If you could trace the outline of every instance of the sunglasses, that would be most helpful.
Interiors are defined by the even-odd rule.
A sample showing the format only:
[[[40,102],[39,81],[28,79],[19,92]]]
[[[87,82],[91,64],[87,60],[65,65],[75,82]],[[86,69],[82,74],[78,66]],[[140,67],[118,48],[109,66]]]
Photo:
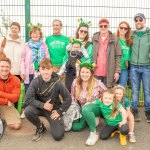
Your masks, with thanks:
[[[100,28],[107,28],[109,26],[107,25],[99,25]]]
[[[118,27],[122,30],[128,30],[128,28],[126,27]]]
[[[88,32],[89,31],[81,30],[80,29],[80,33],[82,33],[87,34]]]
[[[135,22],[142,22],[144,20],[142,19],[136,19]]]

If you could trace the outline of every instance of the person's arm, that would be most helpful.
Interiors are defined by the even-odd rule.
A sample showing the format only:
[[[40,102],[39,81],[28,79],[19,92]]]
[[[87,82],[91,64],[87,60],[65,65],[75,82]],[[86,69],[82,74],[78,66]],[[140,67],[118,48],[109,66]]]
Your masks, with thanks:
[[[127,107],[126,110],[126,116],[128,117],[131,112],[130,107]]]
[[[9,93],[5,93],[7,92],[0,91],[0,95],[1,101],[0,99],[1,102],[0,103],[2,103],[7,104],[8,102],[9,101],[14,103],[18,101],[20,94],[21,88],[21,84],[19,79],[17,78],[15,78],[13,82],[14,82],[13,88],[11,92]]]
[[[66,68],[66,63],[64,63],[61,67],[58,73],[56,73],[60,76],[65,72]]]
[[[21,78],[24,80],[26,77],[25,68],[25,64],[26,50],[26,43],[23,47],[23,48],[21,56]]]
[[[42,102],[37,99],[36,98],[36,92],[38,88],[38,78],[34,78],[36,79],[33,79],[29,87],[25,96],[25,100],[24,105],[26,106],[30,105],[35,107],[38,108],[43,109],[45,103]]]
[[[127,116],[126,111],[122,106],[119,111],[122,115],[122,120],[119,124],[120,127],[124,124],[128,123],[127,122]]]

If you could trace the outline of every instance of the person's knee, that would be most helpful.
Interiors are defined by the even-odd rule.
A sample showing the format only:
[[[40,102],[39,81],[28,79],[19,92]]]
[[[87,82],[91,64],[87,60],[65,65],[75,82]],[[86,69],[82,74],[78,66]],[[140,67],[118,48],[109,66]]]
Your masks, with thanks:
[[[32,107],[27,106],[24,111],[24,113],[27,118],[34,112],[31,108]]]
[[[128,126],[129,125],[125,124],[121,126],[119,130],[120,130],[121,134],[126,135],[128,134],[129,130]]]
[[[100,134],[100,139],[104,140],[108,139],[108,135],[107,135],[103,133]]]
[[[8,127],[15,130],[19,130],[21,127],[21,123],[16,123],[18,124],[12,124],[8,125]]]
[[[64,132],[57,132],[52,134],[53,138],[57,141],[60,141],[64,136]]]

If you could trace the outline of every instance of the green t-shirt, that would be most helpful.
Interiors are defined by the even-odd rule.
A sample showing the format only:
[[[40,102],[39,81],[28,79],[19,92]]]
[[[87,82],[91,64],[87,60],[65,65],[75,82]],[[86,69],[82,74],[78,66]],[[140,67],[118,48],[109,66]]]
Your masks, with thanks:
[[[131,53],[131,48],[130,47],[126,45],[126,41],[121,39],[119,39],[120,44],[122,52],[121,63],[121,70],[123,70],[127,69],[125,62],[126,61],[130,61]]]
[[[124,102],[122,104],[125,109],[131,107],[131,103],[127,97],[125,97]]]
[[[94,103],[99,106],[103,115],[105,119],[107,124],[111,126],[114,126],[120,124],[118,123],[122,121],[122,114],[120,113],[114,118],[113,118],[110,116],[112,112],[113,106],[113,104],[108,106],[104,105],[103,102],[102,102],[99,100],[95,100]],[[118,107],[118,112],[122,107],[122,106],[119,102]]]
[[[144,32],[142,31],[138,31],[137,33],[138,37],[141,37],[142,36]]]
[[[69,43],[69,38],[65,36],[61,35],[60,36],[50,35],[52,36],[48,36],[46,39],[46,44],[47,44],[50,55],[50,59],[52,62],[53,66],[62,66],[63,62],[63,59],[66,53],[66,47]]]

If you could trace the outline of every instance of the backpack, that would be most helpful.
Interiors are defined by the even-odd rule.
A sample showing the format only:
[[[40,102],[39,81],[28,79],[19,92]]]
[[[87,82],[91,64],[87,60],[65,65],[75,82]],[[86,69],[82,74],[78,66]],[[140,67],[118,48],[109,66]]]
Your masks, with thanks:
[[[2,138],[4,131],[4,120],[0,118],[0,140]]]

